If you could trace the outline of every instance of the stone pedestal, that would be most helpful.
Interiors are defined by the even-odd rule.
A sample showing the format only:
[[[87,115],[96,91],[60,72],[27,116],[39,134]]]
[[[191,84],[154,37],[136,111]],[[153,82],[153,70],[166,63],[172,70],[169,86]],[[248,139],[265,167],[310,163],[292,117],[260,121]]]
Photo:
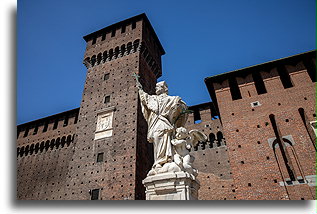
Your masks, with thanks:
[[[146,177],[143,181],[143,183],[146,189],[146,200],[198,200],[198,190],[200,186],[199,182],[195,178],[194,176],[186,172],[172,172],[170,173],[164,173]]]

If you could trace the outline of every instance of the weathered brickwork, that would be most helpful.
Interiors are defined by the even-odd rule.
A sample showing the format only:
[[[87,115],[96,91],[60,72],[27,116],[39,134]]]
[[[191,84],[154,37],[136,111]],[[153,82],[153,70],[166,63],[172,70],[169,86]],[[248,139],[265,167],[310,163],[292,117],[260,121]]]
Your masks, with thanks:
[[[87,45],[83,63],[88,68],[80,108],[75,109],[27,123],[18,126],[17,147],[17,200],[145,200],[145,189],[142,182],[153,163],[153,145],[147,142],[147,124],[143,117],[133,74],[137,74],[146,92],[154,95],[157,78],[162,75],[161,56],[165,53],[150,23],[145,15],[141,14],[95,32],[84,37]],[[190,106],[192,111],[186,124],[187,130],[196,129],[204,132],[208,137],[207,142],[200,142],[191,152],[195,159],[194,166],[199,172],[198,179],[201,185],[199,192],[199,200],[282,199],[315,199],[315,132],[311,122],[316,121],[315,102],[315,51],[207,78],[205,81],[213,102]]]
[[[65,180],[68,173],[68,167],[69,161],[72,155],[72,150],[78,116],[79,109],[75,109],[70,111],[65,112],[24,124],[18,126],[17,153],[17,199],[43,200],[56,199],[61,199],[62,195],[59,192],[63,192]]]
[[[308,121],[316,121],[315,100],[315,79],[313,74],[314,70],[308,70],[307,62],[314,63],[315,51],[304,54],[233,72],[205,79],[206,83],[212,93],[213,100],[217,100],[218,108],[220,112],[224,133],[226,137],[235,189],[237,199],[288,199],[295,200],[315,198],[315,186],[310,183],[310,177],[315,176],[315,135],[312,139],[308,133],[314,129],[310,126],[305,127],[299,111],[303,108]],[[259,73],[263,83],[260,89],[256,90],[256,84],[253,78],[255,72]],[[236,80],[236,87],[228,82],[232,78]],[[237,94],[237,89],[241,94],[240,98]]]
[[[235,195],[231,191],[233,183],[227,148],[226,144],[226,140],[223,134],[222,126],[216,110],[214,107],[213,103],[207,103],[194,106],[189,107],[193,112],[189,117],[186,126],[188,130],[196,129],[205,133],[208,138],[208,142],[200,142],[197,147],[192,150],[191,153],[195,158],[194,167],[199,170],[198,179],[201,185],[198,196],[199,196],[199,200],[231,200],[235,199]]]

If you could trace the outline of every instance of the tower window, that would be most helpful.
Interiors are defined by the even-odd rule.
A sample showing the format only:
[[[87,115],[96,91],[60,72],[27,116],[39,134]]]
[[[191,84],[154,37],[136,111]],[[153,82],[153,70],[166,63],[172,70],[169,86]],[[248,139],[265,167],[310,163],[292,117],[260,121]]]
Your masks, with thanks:
[[[105,97],[104,103],[106,104],[110,102],[110,95],[109,95]]]
[[[104,76],[104,80],[108,80],[110,76],[109,72],[108,74],[107,72]]]
[[[100,189],[93,189],[91,192],[91,200],[99,200],[99,193]]]
[[[98,153],[97,156],[97,163],[102,162],[103,162],[103,158],[104,154],[102,151],[102,153]]]

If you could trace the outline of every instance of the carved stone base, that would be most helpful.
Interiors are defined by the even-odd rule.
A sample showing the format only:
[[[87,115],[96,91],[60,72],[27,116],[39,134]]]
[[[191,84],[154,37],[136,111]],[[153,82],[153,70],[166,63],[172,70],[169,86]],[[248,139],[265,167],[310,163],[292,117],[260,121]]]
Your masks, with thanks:
[[[198,190],[200,186],[199,182],[195,178],[194,176],[186,172],[173,172],[171,173],[164,173],[146,177],[143,181],[143,183],[146,189],[146,200],[198,200]]]

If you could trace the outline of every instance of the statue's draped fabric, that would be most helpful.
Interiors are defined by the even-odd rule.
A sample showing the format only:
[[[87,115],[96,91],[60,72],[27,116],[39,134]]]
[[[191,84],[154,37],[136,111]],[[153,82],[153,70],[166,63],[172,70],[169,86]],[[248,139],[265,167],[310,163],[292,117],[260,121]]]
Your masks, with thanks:
[[[139,93],[141,102],[142,112],[148,124],[148,130],[147,139],[150,143],[154,143],[154,163],[153,167],[172,161],[173,152],[171,142],[171,137],[174,133],[175,129],[181,126],[184,126],[187,119],[187,114],[182,113],[187,109],[186,104],[182,101],[180,97],[176,96],[168,96],[167,94],[153,95],[146,94],[143,90],[139,90]]]

